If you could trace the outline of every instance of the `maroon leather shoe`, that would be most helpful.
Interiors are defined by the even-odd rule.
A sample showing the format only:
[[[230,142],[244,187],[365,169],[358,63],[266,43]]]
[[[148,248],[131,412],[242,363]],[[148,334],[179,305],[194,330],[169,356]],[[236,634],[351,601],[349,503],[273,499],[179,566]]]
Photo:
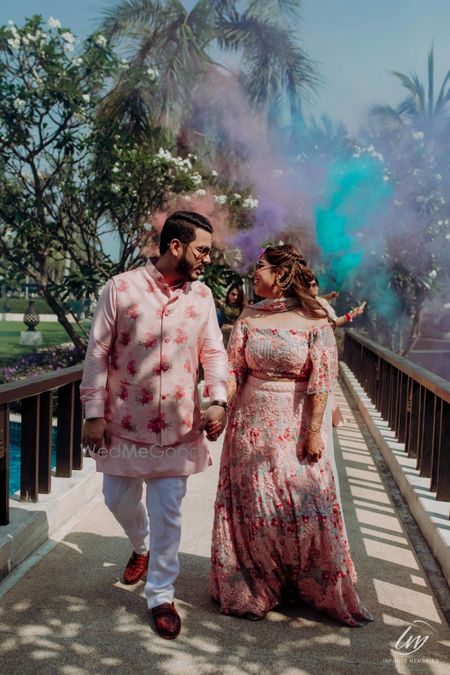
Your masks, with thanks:
[[[159,636],[165,639],[174,639],[179,635],[181,628],[181,620],[175,608],[174,603],[167,603],[167,602],[152,608],[152,612],[155,623],[155,628]]]
[[[149,559],[149,551],[145,554],[141,555],[133,551],[133,552],[126,566],[123,576],[123,584],[130,585],[137,583],[141,579],[145,579],[147,575]]]

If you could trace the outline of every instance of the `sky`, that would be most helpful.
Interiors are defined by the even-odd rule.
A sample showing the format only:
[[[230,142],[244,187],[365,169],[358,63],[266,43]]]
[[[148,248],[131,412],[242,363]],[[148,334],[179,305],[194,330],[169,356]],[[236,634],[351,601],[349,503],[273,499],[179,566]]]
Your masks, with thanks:
[[[425,77],[428,50],[434,44],[437,81],[439,85],[450,66],[450,41],[447,36],[450,23],[450,0],[303,0],[302,23],[299,30],[303,46],[311,58],[317,62],[322,78],[322,86],[306,111],[317,116],[325,113],[337,121],[343,121],[352,132],[356,132],[368,109],[375,103],[387,103],[394,105],[401,100],[402,90],[397,80],[388,73],[393,70],[408,73],[415,70],[421,78]],[[36,13],[57,18],[79,36],[83,37],[97,28],[103,10],[114,5],[114,0],[78,0],[71,2],[64,0],[0,0],[0,25],[11,19],[20,24],[25,17]],[[184,4],[188,9],[195,4],[195,0],[185,0]]]

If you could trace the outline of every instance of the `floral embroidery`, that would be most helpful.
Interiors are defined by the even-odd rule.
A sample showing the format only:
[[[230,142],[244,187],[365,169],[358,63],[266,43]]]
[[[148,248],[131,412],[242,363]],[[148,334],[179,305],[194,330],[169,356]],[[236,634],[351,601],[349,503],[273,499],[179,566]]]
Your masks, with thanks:
[[[162,372],[166,372],[171,368],[170,364],[167,359],[162,359],[160,363],[155,365],[152,372],[156,375],[160,375]]]
[[[136,304],[132,304],[127,308],[126,312],[126,316],[132,320],[136,320],[142,316],[143,315],[138,312],[138,305]]]
[[[120,279],[117,285],[117,288],[118,292],[125,292],[129,289],[129,285],[127,281],[124,279]]]
[[[144,345],[146,349],[151,349],[157,345],[159,341],[159,337],[149,332],[144,334]]]
[[[120,332],[119,343],[125,346],[126,346],[130,343],[131,339],[131,334],[125,331]]]
[[[148,389],[146,388],[141,388],[140,393],[136,396],[136,400],[142,405],[145,405],[153,401],[154,397],[153,393]]]
[[[182,400],[185,396],[185,392],[184,388],[180,385],[177,385],[176,387],[174,396],[175,400]]]
[[[195,312],[194,306],[190,305],[188,305],[185,310],[184,315],[186,318],[195,319],[199,317],[199,313]]]
[[[127,387],[123,384],[122,383],[119,393],[119,397],[121,400],[125,400],[128,399],[128,391]]]
[[[184,363],[184,371],[185,369],[188,373],[192,373],[192,369],[191,362],[188,360],[187,359]]]
[[[151,281],[147,280],[146,283],[146,289],[145,287],[146,292],[150,293],[154,293],[155,291],[155,287],[153,283]]]
[[[187,341],[187,336],[185,332],[182,329],[178,328],[176,330],[177,335],[175,339],[176,344],[182,344]]]
[[[122,418],[121,423],[121,427],[126,430],[129,431],[135,432],[136,430],[136,425],[133,423],[131,415],[127,415]]]
[[[167,428],[171,424],[166,421],[164,413],[150,420],[147,426],[149,430],[155,433],[159,432]]]
[[[137,374],[138,370],[136,364],[136,360],[134,359],[130,359],[127,364],[127,370],[129,374],[133,376]]]

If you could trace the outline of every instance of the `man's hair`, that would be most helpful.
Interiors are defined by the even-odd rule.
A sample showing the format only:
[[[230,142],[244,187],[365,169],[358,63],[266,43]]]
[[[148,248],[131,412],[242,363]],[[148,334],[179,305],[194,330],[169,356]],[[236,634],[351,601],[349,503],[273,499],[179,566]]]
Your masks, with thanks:
[[[196,229],[201,228],[211,233],[214,231],[211,223],[207,218],[196,212],[190,211],[177,211],[170,215],[166,220],[160,234],[159,250],[161,255],[165,254],[169,247],[170,243],[174,238],[185,244],[189,244],[196,239]]]

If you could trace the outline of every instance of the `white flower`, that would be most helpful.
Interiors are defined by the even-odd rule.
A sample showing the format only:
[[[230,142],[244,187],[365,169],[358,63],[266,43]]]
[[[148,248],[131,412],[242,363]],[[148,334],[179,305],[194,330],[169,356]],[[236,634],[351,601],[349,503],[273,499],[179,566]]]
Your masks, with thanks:
[[[234,193],[233,196],[236,200],[238,200],[242,198],[242,196],[238,193]]]
[[[16,111],[21,112],[23,111],[26,105],[25,101],[23,99],[17,98],[13,103],[13,107],[14,107]]]
[[[116,193],[120,192],[120,186],[116,184],[112,184],[111,187],[112,192]]]
[[[251,197],[247,197],[249,198],[244,199],[242,205],[245,208],[253,209],[257,207],[259,203],[259,200]]]
[[[105,47],[107,44],[107,40],[105,36],[101,34],[99,34],[94,38],[94,42],[97,46],[101,47]]]
[[[173,157],[169,151],[164,149],[161,147],[158,152],[156,156],[160,158],[164,159],[168,161],[173,161],[174,158]]]
[[[145,231],[150,231],[154,228],[153,227],[152,223],[144,223],[143,227]]]
[[[9,38],[7,41],[8,45],[13,49],[19,49],[21,44],[20,39],[18,38]]]
[[[424,133],[421,131],[413,133],[413,138],[417,140],[423,140],[424,138]]]
[[[227,200],[227,196],[222,194],[223,195],[216,195],[214,198],[215,203],[221,205],[222,205],[226,204]]]
[[[49,28],[61,28],[61,23],[59,20],[52,17],[49,17],[48,22],[47,21]]]
[[[82,63],[83,62],[81,57],[77,57],[72,60],[73,65],[78,66],[80,66]]]
[[[129,67],[129,63],[125,62],[127,61],[123,61],[119,64],[119,68],[122,70],[127,70]]]
[[[158,75],[159,74],[157,69],[155,68],[149,67],[147,70],[147,75],[148,75],[150,80],[153,81],[157,79]]]
[[[115,166],[113,166],[112,171],[113,173],[117,173],[121,170],[120,169],[116,164]]]
[[[185,201],[191,202],[189,201],[191,201],[191,197],[187,195],[184,196]]]
[[[206,190],[201,188],[196,190],[195,195],[198,197],[204,197],[206,194]]]
[[[200,174],[196,172],[197,173],[195,173],[191,175],[191,179],[195,186],[199,186],[202,182],[202,178]]]
[[[82,97],[81,97],[84,103],[89,104],[91,100],[90,94],[83,94]]]
[[[211,175],[212,177],[216,177],[218,176],[218,172],[215,170],[211,170]]]
[[[74,35],[69,31],[65,31],[64,33],[61,33],[61,37],[64,41],[65,42],[64,49],[68,51],[73,51],[74,47],[75,39]]]
[[[442,175],[438,173],[439,174],[436,174],[435,178],[437,179],[435,180],[441,181],[442,179]]]
[[[431,270],[428,275],[431,279],[435,279],[437,276],[437,271],[435,270]]]
[[[388,175],[384,175],[383,177],[383,181],[386,182],[388,182],[390,179]]]

